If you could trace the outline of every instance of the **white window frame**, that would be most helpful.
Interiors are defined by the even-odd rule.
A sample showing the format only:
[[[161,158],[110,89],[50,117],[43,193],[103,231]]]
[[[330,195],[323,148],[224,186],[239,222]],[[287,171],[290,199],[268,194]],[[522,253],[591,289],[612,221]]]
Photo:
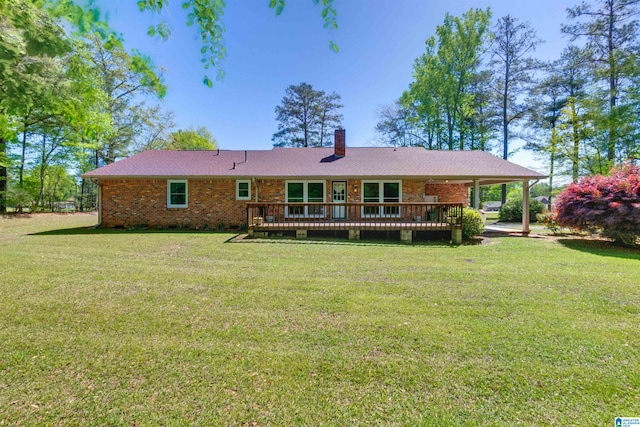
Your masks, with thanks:
[[[188,208],[188,180],[167,180],[167,208]],[[171,204],[171,184],[175,183],[185,183],[185,204]]]
[[[303,201],[300,203],[316,203],[316,202],[308,202],[308,183],[322,183],[322,202],[317,202],[320,203],[326,203],[326,180],[287,180],[285,183],[285,199],[288,204],[289,202],[289,184],[294,183],[303,184]],[[323,206],[322,206],[319,213],[309,213],[308,206],[305,206],[303,212],[299,214],[293,214],[289,213],[289,208],[285,206],[285,217],[292,218],[323,218],[327,215]],[[296,201],[291,203],[297,203]]]
[[[251,200],[251,180],[236,180],[236,199],[239,200]],[[240,196],[240,185],[246,183],[247,185],[247,196]]]
[[[402,203],[402,180],[362,180],[361,183],[362,190],[361,193],[361,199],[364,204],[365,200],[365,192],[364,188],[366,183],[377,183],[379,186],[379,190],[378,203],[384,203],[384,183],[397,183],[399,187],[398,190],[399,191],[398,198],[398,203]],[[386,214],[379,209],[377,214],[369,214],[365,213],[365,207],[362,207],[361,212],[362,218],[397,218],[401,216],[401,209],[399,206],[396,214]]]

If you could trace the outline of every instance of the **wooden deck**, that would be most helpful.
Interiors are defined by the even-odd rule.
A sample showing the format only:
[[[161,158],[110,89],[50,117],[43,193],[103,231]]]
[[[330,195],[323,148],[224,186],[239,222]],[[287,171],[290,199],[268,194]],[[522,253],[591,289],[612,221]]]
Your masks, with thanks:
[[[399,222],[377,221],[334,221],[304,221],[262,222],[262,224],[254,224],[249,227],[256,231],[291,230],[307,229],[305,230],[365,230],[388,231],[413,230],[452,230],[452,224],[441,222]]]
[[[412,240],[415,231],[452,231],[452,241],[457,243],[461,240],[462,204],[430,203],[344,203],[340,204],[326,203],[248,203],[247,212],[247,220],[249,237],[267,236],[269,232],[296,231],[296,237],[305,238],[308,231],[331,231],[344,230],[349,231],[349,239],[360,239],[360,231],[400,231],[402,241],[408,242]]]

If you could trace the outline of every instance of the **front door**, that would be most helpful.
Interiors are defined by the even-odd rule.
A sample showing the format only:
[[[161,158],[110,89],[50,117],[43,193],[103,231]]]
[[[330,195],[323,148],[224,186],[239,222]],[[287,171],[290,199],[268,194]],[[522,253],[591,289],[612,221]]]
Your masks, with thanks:
[[[345,204],[346,202],[347,183],[343,181],[333,181],[332,184],[332,202],[335,204]],[[333,205],[332,208],[332,219],[346,219],[346,206],[337,206]]]

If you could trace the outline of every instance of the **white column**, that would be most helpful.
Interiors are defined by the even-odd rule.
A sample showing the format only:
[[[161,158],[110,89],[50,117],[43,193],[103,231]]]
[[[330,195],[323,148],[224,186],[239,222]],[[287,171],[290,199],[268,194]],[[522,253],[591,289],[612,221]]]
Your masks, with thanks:
[[[473,191],[474,196],[473,199],[473,208],[478,209],[479,209],[479,197],[480,199],[479,190],[479,180],[475,179],[473,183],[474,184]]]
[[[523,181],[523,207],[522,212],[523,210],[522,225],[522,232],[525,234],[529,234],[530,230],[530,218],[529,220],[530,213],[529,209],[530,203],[530,188],[529,181]]]

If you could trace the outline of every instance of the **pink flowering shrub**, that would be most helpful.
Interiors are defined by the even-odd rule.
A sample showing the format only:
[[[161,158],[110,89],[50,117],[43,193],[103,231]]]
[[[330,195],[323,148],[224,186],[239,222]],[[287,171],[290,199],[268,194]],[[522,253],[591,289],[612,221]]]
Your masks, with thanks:
[[[540,224],[546,229],[550,231],[554,234],[558,234],[561,229],[560,225],[558,223],[557,216],[557,212],[545,212],[536,215],[537,220],[539,224]]]
[[[579,182],[572,184],[557,197],[556,202],[557,221],[560,226],[591,232],[600,232],[605,236],[627,245],[634,245],[640,236],[640,167],[631,165],[625,165],[613,170],[610,176],[597,175],[583,178]]]

